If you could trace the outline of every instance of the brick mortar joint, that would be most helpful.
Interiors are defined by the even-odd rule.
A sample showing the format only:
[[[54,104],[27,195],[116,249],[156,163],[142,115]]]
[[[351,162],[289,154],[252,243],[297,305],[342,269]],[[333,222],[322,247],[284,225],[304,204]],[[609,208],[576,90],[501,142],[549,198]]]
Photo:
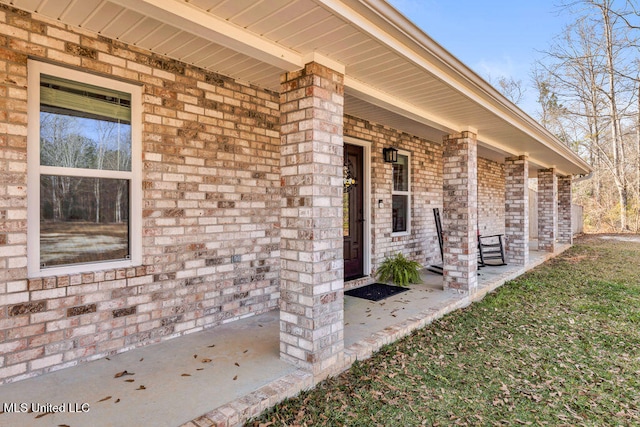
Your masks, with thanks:
[[[77,285],[82,285],[94,283],[98,283],[115,280],[124,280],[152,275],[148,271],[146,265],[132,267],[121,269],[112,269],[65,275],[55,275],[36,278],[27,278],[27,285],[30,292],[41,290],[46,290],[55,288],[59,288]],[[45,287],[34,289],[41,285],[44,286],[52,282],[56,283],[55,287]],[[134,272],[131,274],[127,272],[132,271]],[[93,276],[90,280],[88,276]]]

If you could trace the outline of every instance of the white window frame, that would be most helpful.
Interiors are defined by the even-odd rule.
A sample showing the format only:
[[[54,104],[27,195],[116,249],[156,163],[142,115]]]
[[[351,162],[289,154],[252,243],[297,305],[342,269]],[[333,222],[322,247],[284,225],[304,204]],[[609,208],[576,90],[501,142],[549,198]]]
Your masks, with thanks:
[[[29,277],[42,277],[90,272],[100,270],[134,267],[142,264],[142,169],[141,149],[142,109],[142,90],[140,86],[63,67],[29,59],[28,64],[28,84],[27,173],[27,268]],[[40,165],[40,88],[41,74],[44,74],[131,94],[131,171],[127,177],[129,181],[129,235],[130,257],[126,260],[103,261],[44,268],[40,267],[40,176],[61,168]],[[65,168],[65,176],[89,176],[99,178],[123,178],[122,171],[92,170],[89,175],[86,169],[74,171]]]
[[[407,169],[408,167],[407,176],[408,183],[407,191],[396,191],[394,187],[394,183],[392,181],[392,201],[391,205],[393,210],[393,195],[402,195],[407,196],[407,207],[406,230],[394,232],[393,229],[393,224],[391,224],[392,231],[391,235],[395,237],[396,236],[405,236],[411,234],[411,171],[412,170],[411,163],[411,153],[407,151],[403,150],[398,150],[398,156],[407,156]]]

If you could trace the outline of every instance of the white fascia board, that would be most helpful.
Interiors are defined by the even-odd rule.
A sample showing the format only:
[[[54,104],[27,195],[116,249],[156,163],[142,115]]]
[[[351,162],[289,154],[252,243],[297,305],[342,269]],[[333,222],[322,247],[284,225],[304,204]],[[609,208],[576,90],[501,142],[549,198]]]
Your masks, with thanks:
[[[401,99],[388,94],[351,77],[347,75],[344,80],[345,88],[348,93],[371,104],[393,112],[418,122],[450,134],[458,131],[455,125],[439,117],[437,117]]]
[[[304,56],[303,60],[305,64],[315,62],[329,68],[338,73],[345,74],[345,67],[343,64],[333,60],[319,53],[314,51]]]
[[[551,164],[547,161],[538,157],[530,155],[529,153],[518,152],[511,147],[506,146],[493,140],[486,138],[482,138],[481,139],[479,135],[478,145],[486,148],[490,150],[501,152],[504,157],[518,156],[523,154],[527,156],[530,165],[536,165],[540,168],[550,168]],[[570,174],[563,171],[558,170],[558,174]]]
[[[423,53],[418,53],[389,33],[346,5],[341,0],[315,0],[323,5],[373,38],[391,49],[402,57],[428,72],[477,104],[497,115],[502,116],[501,112],[484,98],[470,90],[469,86],[461,84],[460,80],[453,76],[462,77],[469,80],[467,76],[463,75],[458,68],[449,66],[443,59],[431,50],[423,42],[421,43],[405,31],[404,33],[433,57],[435,61],[428,60]],[[387,17],[381,15],[395,28],[399,27]],[[442,68],[437,62],[448,66]]]
[[[382,0],[359,0],[359,2],[405,36],[422,52],[418,52],[365,17],[339,0],[315,0],[364,32],[393,50],[407,60],[428,72],[491,113],[513,125],[551,150],[560,153],[580,168],[590,171],[591,167],[538,123],[519,109],[479,76],[429,37],[421,30]],[[464,124],[453,128],[467,126]]]
[[[189,4],[181,1],[169,0],[109,0],[115,3],[132,10],[211,41],[286,71],[293,71],[304,67],[303,57],[298,53],[256,35]]]

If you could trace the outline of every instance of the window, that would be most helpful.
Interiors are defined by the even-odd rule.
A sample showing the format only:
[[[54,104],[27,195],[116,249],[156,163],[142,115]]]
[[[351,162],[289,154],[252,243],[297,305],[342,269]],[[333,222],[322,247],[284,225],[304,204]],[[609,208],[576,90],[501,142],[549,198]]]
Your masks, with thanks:
[[[29,60],[28,119],[28,266],[29,277],[83,272],[95,269],[118,268],[141,264],[141,191],[140,118],[141,91],[138,86]]]
[[[398,153],[398,161],[393,164],[393,180],[392,203],[392,231],[395,233],[408,233],[410,229],[410,158],[408,153]]]

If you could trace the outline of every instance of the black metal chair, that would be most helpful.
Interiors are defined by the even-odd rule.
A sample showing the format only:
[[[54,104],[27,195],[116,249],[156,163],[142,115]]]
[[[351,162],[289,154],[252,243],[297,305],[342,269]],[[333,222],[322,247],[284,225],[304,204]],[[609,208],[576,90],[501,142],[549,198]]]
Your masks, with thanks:
[[[433,208],[433,210],[435,221],[437,234],[439,245],[441,257],[443,261],[443,244],[442,227],[440,215],[439,208]],[[427,267],[427,271],[428,270],[434,273],[442,275],[443,273],[443,264],[432,264]]]
[[[480,267],[489,266],[499,266],[506,265],[503,241],[504,235],[500,234],[485,236],[478,235],[478,264]]]
[[[503,242],[504,235],[500,234],[485,236],[478,235],[478,268],[489,266],[495,266],[508,265],[505,261],[505,256]],[[443,241],[442,226],[439,208],[433,208],[433,210],[441,258],[443,261]],[[426,268],[431,272],[442,275],[443,273],[443,264],[431,264]]]

